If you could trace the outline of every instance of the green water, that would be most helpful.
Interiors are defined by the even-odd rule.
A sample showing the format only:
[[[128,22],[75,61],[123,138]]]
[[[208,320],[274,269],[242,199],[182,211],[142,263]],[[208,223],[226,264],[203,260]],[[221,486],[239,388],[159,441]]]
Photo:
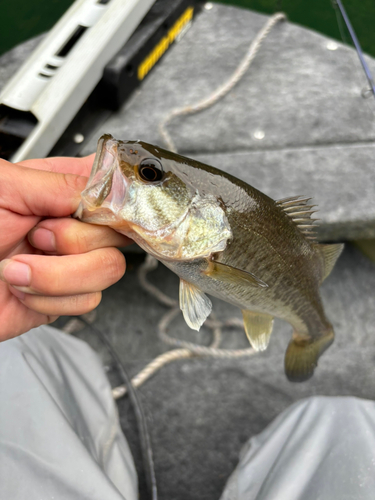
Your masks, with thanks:
[[[0,0],[1,15],[0,20],[0,55],[20,43],[49,29],[72,3],[72,0]],[[281,10],[286,13],[290,21],[316,30],[338,40],[342,39],[331,0],[221,0],[221,3],[235,5],[269,14]],[[345,6],[354,28],[364,51],[375,56],[375,0],[342,0]],[[349,43],[349,35],[346,39]]]
[[[68,8],[73,3],[72,0],[0,0],[0,55],[15,46],[26,40],[50,29]]]

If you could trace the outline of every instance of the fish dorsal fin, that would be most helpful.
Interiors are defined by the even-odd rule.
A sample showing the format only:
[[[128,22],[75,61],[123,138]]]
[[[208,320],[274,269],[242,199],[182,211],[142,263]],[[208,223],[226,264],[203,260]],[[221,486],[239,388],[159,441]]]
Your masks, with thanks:
[[[210,300],[200,289],[188,282],[180,278],[179,298],[180,308],[183,313],[184,318],[189,327],[198,331],[212,310],[212,304]]]
[[[334,266],[344,247],[344,244],[329,244],[327,245],[319,245],[320,252],[323,258],[323,273],[322,282],[328,277],[332,270]]]
[[[204,273],[208,276],[216,280],[233,284],[241,284],[254,287],[268,288],[267,284],[252,273],[218,262],[214,261],[210,261],[208,269]]]
[[[254,350],[259,351],[264,351],[268,346],[273,327],[273,317],[267,314],[255,312],[247,310],[242,310],[245,331],[248,338]]]
[[[312,199],[300,196],[286,198],[276,201],[276,205],[280,208],[291,218],[298,228],[304,235],[307,239],[316,241],[316,235],[315,230],[318,226],[314,223],[319,219],[314,219],[310,216],[317,211],[312,209],[317,205],[310,205],[306,204]]]

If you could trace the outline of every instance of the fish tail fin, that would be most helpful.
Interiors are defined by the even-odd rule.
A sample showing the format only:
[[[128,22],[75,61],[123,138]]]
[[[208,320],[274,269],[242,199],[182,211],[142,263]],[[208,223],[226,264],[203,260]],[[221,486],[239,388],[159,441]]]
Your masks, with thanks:
[[[285,356],[285,372],[289,381],[294,382],[302,382],[307,380],[313,375],[314,370],[318,363],[318,359],[333,342],[334,338],[334,332],[332,327],[323,334],[315,338],[306,338],[306,336],[299,336],[298,333],[294,333],[293,337],[288,346]]]
[[[343,250],[345,244],[327,244],[325,245],[319,244],[319,248],[321,255],[323,259],[323,273],[321,281],[322,282],[328,277],[332,270],[336,262]]]

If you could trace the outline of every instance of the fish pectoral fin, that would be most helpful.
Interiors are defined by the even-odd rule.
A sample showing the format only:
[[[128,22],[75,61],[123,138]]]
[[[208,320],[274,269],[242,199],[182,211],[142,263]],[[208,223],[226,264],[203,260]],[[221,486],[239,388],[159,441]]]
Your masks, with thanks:
[[[213,260],[209,262],[208,270],[203,271],[206,275],[216,280],[233,284],[240,283],[251,286],[255,287],[268,288],[268,285],[263,281],[250,272],[239,269]]]
[[[189,327],[198,331],[211,312],[212,308],[212,304],[210,300],[199,288],[180,278],[179,298],[180,308],[183,313],[184,318]]]
[[[298,338],[298,334],[294,334],[294,338],[289,343],[285,356],[285,372],[289,381],[294,382],[302,382],[308,380],[313,374],[319,358],[332,343],[334,339],[334,335],[333,328],[326,333],[316,338],[306,338],[306,336]]]
[[[271,315],[262,313],[254,312],[247,310],[242,310],[245,331],[248,338],[254,350],[259,351],[263,351],[267,348],[273,328],[273,318]]]

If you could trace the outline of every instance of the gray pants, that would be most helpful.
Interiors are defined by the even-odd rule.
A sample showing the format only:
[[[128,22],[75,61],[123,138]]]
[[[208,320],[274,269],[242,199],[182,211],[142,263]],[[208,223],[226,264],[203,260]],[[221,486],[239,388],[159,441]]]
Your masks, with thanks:
[[[115,404],[111,395],[111,389],[97,357],[88,345],[50,327],[39,327],[20,337],[0,344],[0,500],[44,499],[133,500],[137,499],[137,478],[129,448],[120,428]],[[251,438],[242,451],[239,464],[229,479],[221,500],[373,500],[375,496],[375,403],[354,398],[335,398],[315,397],[296,403],[285,411],[259,435]]]

